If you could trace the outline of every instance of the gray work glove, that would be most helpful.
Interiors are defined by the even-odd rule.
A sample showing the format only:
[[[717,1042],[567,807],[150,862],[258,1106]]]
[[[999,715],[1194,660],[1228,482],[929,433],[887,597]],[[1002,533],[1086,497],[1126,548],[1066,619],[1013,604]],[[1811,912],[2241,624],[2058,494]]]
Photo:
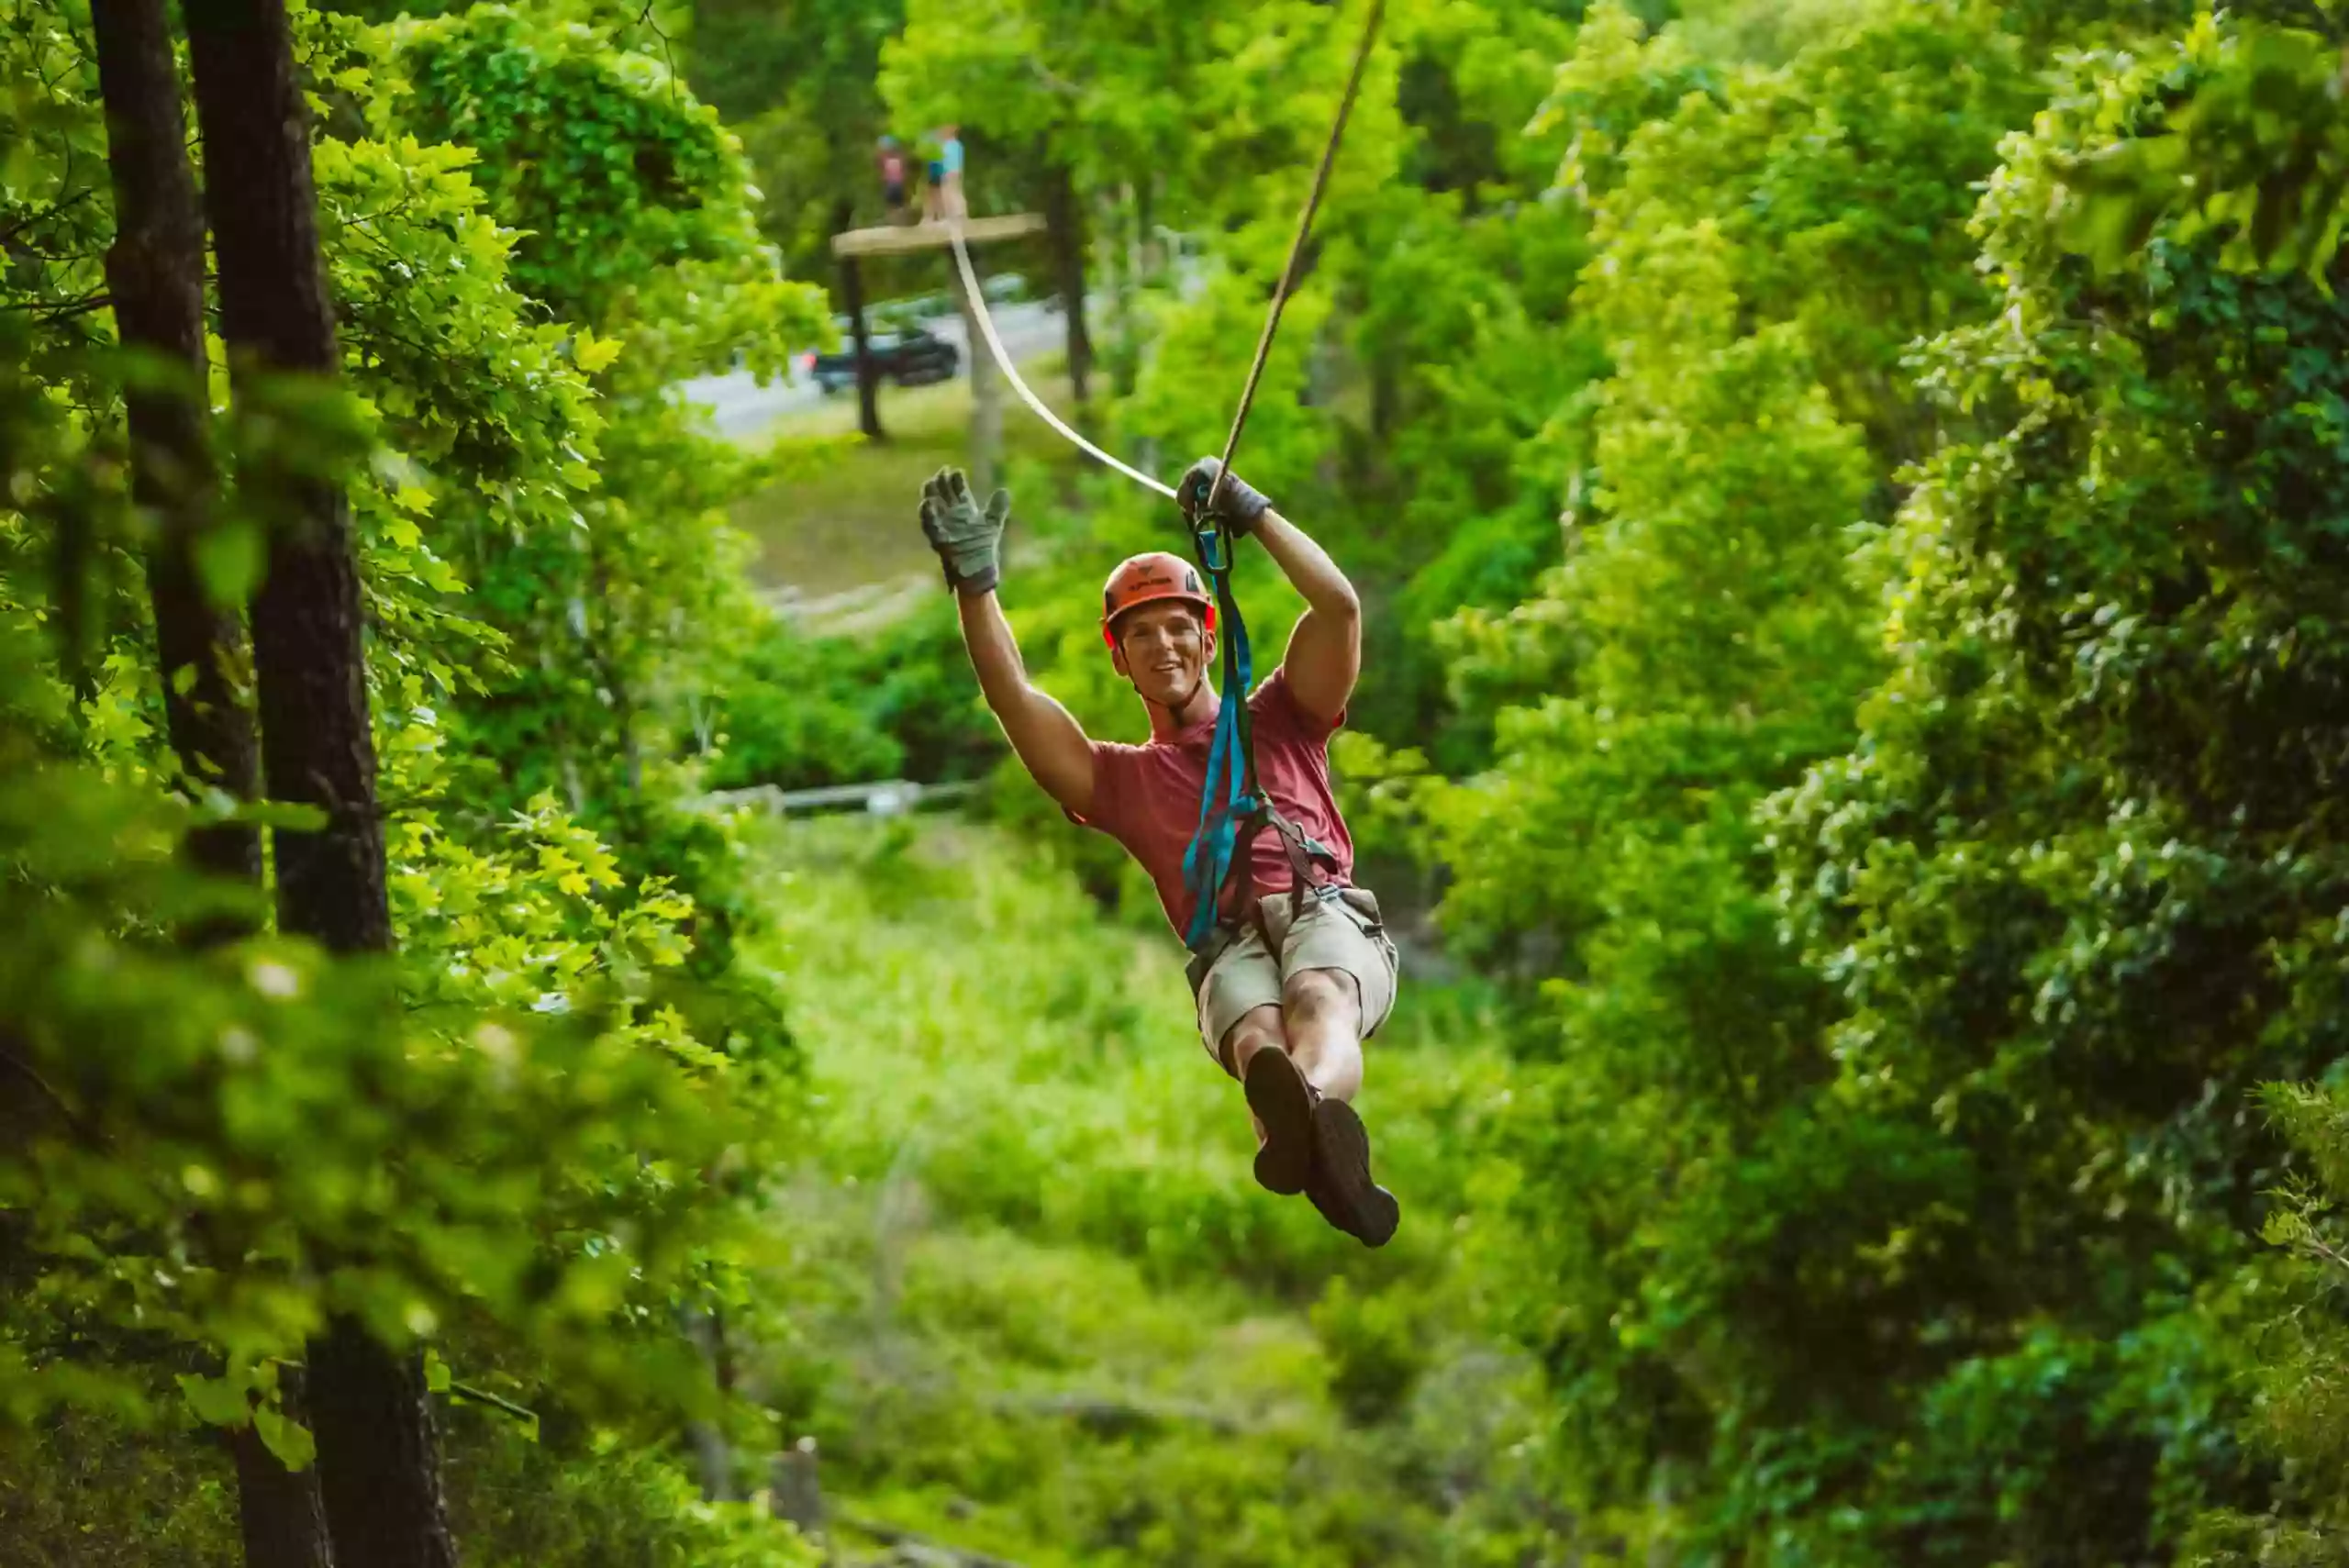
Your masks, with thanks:
[[[925,483],[920,511],[923,531],[940,558],[947,584],[959,593],[982,594],[994,589],[999,582],[999,548],[1012,501],[1008,490],[996,489],[983,510],[979,507],[961,471],[946,467]]]
[[[1235,538],[1248,535],[1270,506],[1268,499],[1234,474],[1227,474],[1214,496],[1214,517]],[[1205,507],[1218,474],[1222,473],[1220,459],[1211,456],[1199,459],[1186,473],[1176,491],[1186,514],[1197,522]]]

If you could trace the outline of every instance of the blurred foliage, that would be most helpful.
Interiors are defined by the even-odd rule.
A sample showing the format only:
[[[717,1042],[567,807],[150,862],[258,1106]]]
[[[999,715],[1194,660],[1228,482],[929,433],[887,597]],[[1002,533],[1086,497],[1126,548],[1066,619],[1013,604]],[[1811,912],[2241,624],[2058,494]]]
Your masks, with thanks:
[[[755,1502],[710,1503],[659,1452],[602,1436],[551,1434],[543,1442],[516,1441],[507,1416],[457,1403],[446,1418],[449,1503],[466,1562],[506,1568],[623,1562],[669,1568],[817,1568],[821,1553]],[[133,1429],[82,1412],[48,1422],[39,1463],[16,1463],[18,1454],[0,1451],[0,1518],[17,1562],[102,1568],[167,1562],[178,1568],[228,1568],[240,1562],[234,1495],[214,1442],[195,1427]]]
[[[916,142],[928,128],[891,124],[877,81],[884,43],[904,25],[898,0],[800,0],[783,7],[754,0],[694,0],[686,67],[696,89],[739,128],[763,189],[760,221],[796,268],[814,276],[829,272],[829,242],[845,210],[852,223],[878,224],[884,217],[877,155],[880,136],[895,132],[913,177],[920,176]],[[864,262],[875,298],[937,288],[940,279],[934,258],[873,258]]]
[[[713,727],[717,735],[710,783],[718,788],[766,784],[793,789],[898,778],[935,784],[980,778],[999,762],[1000,737],[962,664],[961,633],[950,602],[941,595],[920,612],[866,637],[807,635],[779,622],[751,645],[727,681]]]
[[[688,809],[725,667],[762,635],[765,618],[744,575],[749,549],[726,521],[725,507],[794,471],[796,453],[746,451],[701,429],[670,390],[676,379],[743,362],[771,372],[823,321],[821,295],[782,275],[778,256],[757,237],[753,192],[736,141],[651,51],[659,40],[559,15],[548,25],[496,6],[340,38],[370,83],[369,122],[406,149],[448,137],[437,204],[413,190],[385,193],[379,223],[424,231],[423,256],[444,256],[434,231],[458,229],[474,240],[427,280],[406,233],[368,252],[390,275],[374,296],[390,307],[429,313],[398,340],[434,350],[406,367],[415,377],[390,399],[410,426],[399,446],[405,487],[432,517],[425,537],[462,569],[464,606],[508,656],[473,659],[467,693],[449,699],[452,784],[484,815],[517,810],[549,791],[610,840],[627,874],[664,878],[693,901],[692,948],[678,985],[661,992],[700,1032],[763,1056],[782,1048],[785,1029],[770,987],[737,973],[731,954],[751,906],[739,882],[740,853],[724,820]],[[450,309],[471,290],[494,295],[494,317]],[[475,327],[462,361],[449,354],[451,318]]]
[[[468,146],[483,155],[474,168],[486,205],[517,229],[510,267],[514,285],[562,319],[626,341],[617,359],[622,385],[652,389],[699,371],[733,365],[774,373],[821,320],[816,295],[782,277],[779,259],[759,238],[750,172],[739,141],[637,36],[484,4],[457,16],[398,22],[386,31],[384,52],[393,88],[375,99],[375,121],[423,140]]]
[[[2245,1281],[2267,1295],[2266,1315],[2254,1330],[2258,1362],[2245,1436],[2254,1451],[2276,1463],[2279,1479],[2271,1506],[2263,1513],[2213,1512],[2199,1521],[2180,1560],[2220,1568],[2301,1568],[2339,1559],[2349,1491],[2340,1416],[2349,1362],[2349,1325],[2343,1309],[2343,1270],[2349,1268],[2337,1207],[2349,1185],[2349,1120],[2339,1083],[2330,1075],[2325,1085],[2272,1084],[2262,1096],[2270,1119],[2308,1163],[2267,1217],[2265,1238],[2289,1254],[2246,1266]]]
[[[194,877],[177,852],[188,828],[236,804],[174,794],[138,562],[149,522],[125,495],[120,385],[100,283],[109,189],[84,13],[20,10],[0,38],[9,153],[0,223],[38,262],[8,271],[0,369],[0,858],[10,940],[0,966],[0,1071],[10,1078],[0,1171],[0,1430],[16,1452],[68,1420],[126,1431],[249,1424],[291,1466],[310,1454],[284,1373],[328,1315],[350,1314],[382,1340],[508,1365],[518,1393],[559,1386],[581,1418],[630,1432],[640,1464],[681,1415],[715,1409],[718,1397],[674,1315],[737,1289],[771,1146],[792,1111],[791,1059],[771,980],[735,970],[723,940],[730,865],[722,828],[689,810],[690,774],[635,751],[607,702],[570,706],[573,754],[632,772],[627,814],[588,795],[560,756],[536,779],[497,754],[478,725],[518,665],[586,683],[680,660],[685,584],[728,557],[717,510],[749,463],[694,464],[702,441],[591,386],[622,350],[645,350],[639,406],[658,409],[662,355],[740,324],[560,323],[507,281],[515,234],[484,213],[466,150],[406,138],[316,139],[319,217],[352,396],[246,398],[217,436],[232,474],[269,442],[339,466],[361,528],[397,960],[337,961],[267,932],[197,952],[173,933],[223,910],[258,925],[262,901]],[[650,514],[627,548],[602,550],[599,610],[640,606],[624,666],[611,639],[533,642],[530,617],[501,617],[495,585],[518,556],[596,557],[578,536],[617,526],[634,506]],[[322,122],[340,127],[385,86],[396,58],[347,19],[295,13]],[[251,588],[269,497],[230,491],[198,549],[210,593],[231,604]],[[750,311],[783,330],[820,303],[738,247]],[[198,1445],[182,1457],[217,1496],[223,1450]],[[677,192],[700,224],[725,221],[706,191]],[[645,103],[678,102],[638,72]],[[700,509],[668,510],[708,483]]]
[[[2212,237],[2221,262],[2233,270],[2299,270],[2322,288],[2349,215],[2349,148],[2338,109],[2344,80],[2343,25],[2332,6],[2273,6],[2290,21],[2320,23],[2321,30],[2248,19],[2227,28],[2205,15],[2176,52],[2159,93],[2139,95],[2129,134],[2079,156],[2068,171],[2068,238],[2106,269],[2124,269],[2159,228],[2179,244]]]

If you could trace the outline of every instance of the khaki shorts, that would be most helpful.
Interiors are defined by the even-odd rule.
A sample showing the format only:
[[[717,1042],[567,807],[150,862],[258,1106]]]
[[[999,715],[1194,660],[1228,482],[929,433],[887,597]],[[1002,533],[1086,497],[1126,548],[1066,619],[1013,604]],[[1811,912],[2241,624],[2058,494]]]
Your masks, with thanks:
[[[1296,912],[1296,895],[1279,893],[1262,901],[1263,930],[1253,922],[1245,923],[1229,945],[1215,954],[1197,989],[1198,1028],[1207,1051],[1222,1065],[1221,1042],[1233,1025],[1254,1007],[1282,1003],[1285,981],[1302,972],[1325,969],[1342,971],[1353,978],[1359,990],[1365,1040],[1385,1022],[1396,1000],[1397,979],[1397,949],[1383,927],[1375,897],[1365,889],[1328,887],[1305,896],[1302,915]]]

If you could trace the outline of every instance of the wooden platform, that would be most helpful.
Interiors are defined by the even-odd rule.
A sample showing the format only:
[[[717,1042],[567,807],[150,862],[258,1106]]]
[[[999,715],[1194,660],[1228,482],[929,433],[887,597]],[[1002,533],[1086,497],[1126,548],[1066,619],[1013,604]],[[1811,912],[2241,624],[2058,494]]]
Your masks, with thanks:
[[[854,230],[834,235],[830,244],[836,256],[905,253],[949,246],[952,231],[949,224],[927,222]],[[965,219],[961,226],[965,242],[973,245],[1042,233],[1047,226],[1042,215],[1030,213]]]

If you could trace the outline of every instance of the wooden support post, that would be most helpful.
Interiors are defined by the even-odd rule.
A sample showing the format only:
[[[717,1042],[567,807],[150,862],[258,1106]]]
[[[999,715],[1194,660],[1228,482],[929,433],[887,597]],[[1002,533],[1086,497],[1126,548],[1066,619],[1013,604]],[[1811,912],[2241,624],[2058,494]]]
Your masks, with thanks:
[[[843,282],[861,303],[861,284],[852,283],[853,259],[863,255],[908,253],[927,250],[950,250],[958,226],[966,248],[1043,233],[1048,226],[1042,214],[1024,213],[969,219],[955,227],[934,222],[834,233],[831,242],[833,253],[844,261]],[[1000,384],[977,320],[977,303],[967,297],[963,279],[950,254],[948,261],[952,283],[963,321],[974,403],[967,468],[973,484],[983,492],[993,488],[1001,454],[1003,420]],[[861,311],[852,311],[862,344]],[[838,220],[844,224],[849,217],[843,210]],[[865,356],[860,347],[860,367]]]
[[[714,1502],[740,1501],[741,1495],[735,1479],[731,1447],[722,1429],[712,1422],[696,1420],[686,1423],[686,1436],[696,1458],[705,1500]],[[723,1320],[716,1312],[690,1307],[682,1313],[685,1335],[711,1373],[721,1394],[730,1394],[732,1380]]]
[[[1002,446],[1003,417],[1000,382],[978,321],[977,305],[969,295],[960,268],[952,265],[953,289],[963,317],[973,400],[968,459],[971,487],[983,498],[996,486]],[[975,277],[978,263],[973,259],[973,272]]]
[[[828,1562],[831,1558],[828,1516],[821,1483],[818,1450],[814,1438],[802,1436],[791,1449],[774,1454],[771,1461],[768,1507],[771,1516],[791,1523],[808,1540],[823,1543]]]
[[[844,299],[850,317],[855,357],[860,430],[866,439],[879,443],[888,439],[879,419],[877,397],[879,376],[870,349],[870,334],[865,312],[860,264],[854,255],[841,258]]]
[[[871,357],[860,263],[855,252],[840,254],[842,300],[850,318],[856,377],[860,430],[867,439],[877,442],[886,441],[885,433],[879,420],[877,403],[878,377]],[[839,206],[835,230],[845,230],[853,215],[849,204],[842,202]]]
[[[1048,169],[1044,201],[1053,267],[1053,285],[1062,301],[1065,328],[1066,361],[1074,402],[1080,416],[1087,407],[1091,347],[1086,329],[1084,213],[1066,164],[1054,163]]]

